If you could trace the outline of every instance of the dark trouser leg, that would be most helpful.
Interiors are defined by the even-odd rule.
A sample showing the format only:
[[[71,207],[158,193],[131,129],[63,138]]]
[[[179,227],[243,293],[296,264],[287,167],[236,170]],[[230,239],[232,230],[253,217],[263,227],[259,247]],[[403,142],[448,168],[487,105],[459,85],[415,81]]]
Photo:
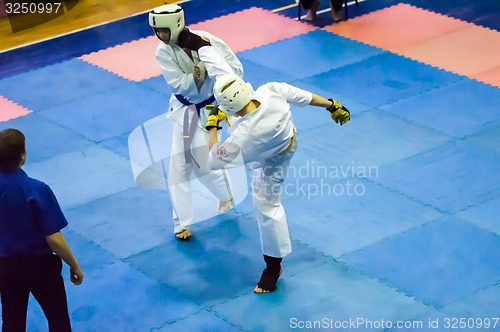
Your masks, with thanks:
[[[343,0],[330,0],[332,8],[337,12],[341,11],[343,3]]]
[[[305,10],[309,10],[314,2],[314,0],[302,0],[299,2],[303,5],[302,6]]]
[[[57,256],[53,255],[44,256],[43,261],[40,261],[38,275],[31,280],[31,291],[43,310],[48,322],[50,332],[66,332],[71,331],[71,327],[68,312],[67,299],[63,280],[61,275],[62,265],[61,259]]]
[[[264,260],[266,263],[266,267],[261,276],[258,286],[265,291],[270,292],[274,291],[276,288],[276,284],[280,276],[281,272],[281,266],[282,258],[278,258],[264,255]]]
[[[271,273],[276,274],[276,273],[279,274],[281,267],[282,258],[278,258],[265,255],[264,256],[264,260],[266,263],[266,267]]]
[[[2,308],[2,332],[17,332],[26,330],[26,319],[29,294],[29,289],[24,279],[20,270],[22,263],[15,259],[11,258],[2,258],[0,261],[0,293]]]

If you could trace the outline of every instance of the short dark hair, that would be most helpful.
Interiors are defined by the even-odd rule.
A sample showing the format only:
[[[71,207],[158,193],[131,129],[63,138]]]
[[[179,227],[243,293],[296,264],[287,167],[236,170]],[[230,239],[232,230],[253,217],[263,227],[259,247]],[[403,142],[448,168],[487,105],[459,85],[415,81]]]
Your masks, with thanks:
[[[5,173],[12,172],[20,167],[24,156],[26,152],[25,145],[25,137],[23,133],[16,129],[11,128],[0,131],[0,172]]]

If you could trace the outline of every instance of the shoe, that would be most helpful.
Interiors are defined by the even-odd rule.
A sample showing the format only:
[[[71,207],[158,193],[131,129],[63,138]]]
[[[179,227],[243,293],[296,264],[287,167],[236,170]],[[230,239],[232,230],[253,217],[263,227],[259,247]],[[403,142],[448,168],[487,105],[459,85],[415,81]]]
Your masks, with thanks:
[[[313,2],[310,9],[309,9],[305,19],[308,21],[316,21],[317,11],[320,5],[320,2],[317,0]]]
[[[343,18],[342,11],[334,11],[333,8],[331,13],[333,21],[335,22],[343,20]]]

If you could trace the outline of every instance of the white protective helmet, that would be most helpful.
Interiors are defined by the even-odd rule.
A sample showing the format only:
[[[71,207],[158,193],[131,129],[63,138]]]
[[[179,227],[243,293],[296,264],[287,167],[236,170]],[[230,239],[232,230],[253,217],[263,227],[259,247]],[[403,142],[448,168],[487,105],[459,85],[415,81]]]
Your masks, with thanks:
[[[157,35],[156,28],[168,28],[170,31],[170,39],[169,44],[175,43],[180,33],[185,27],[185,22],[183,9],[179,5],[173,4],[167,4],[154,8],[149,14],[149,24],[154,30]]]
[[[236,75],[232,74],[225,74],[217,77],[214,87],[214,96],[219,104],[219,109],[229,116],[234,116],[235,113],[243,109],[254,97],[254,91],[250,83],[246,83],[243,79]]]

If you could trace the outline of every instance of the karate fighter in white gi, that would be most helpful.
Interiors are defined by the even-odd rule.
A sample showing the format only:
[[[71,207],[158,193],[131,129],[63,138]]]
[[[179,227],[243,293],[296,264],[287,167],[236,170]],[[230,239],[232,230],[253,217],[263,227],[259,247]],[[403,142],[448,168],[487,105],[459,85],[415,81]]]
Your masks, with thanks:
[[[231,136],[224,142],[219,142],[217,131],[219,127],[219,116],[210,115],[206,126],[210,129],[209,146],[210,150],[209,161],[211,169],[222,169],[241,153],[245,164],[252,163],[253,170],[252,187],[253,201],[259,225],[262,249],[266,266],[258,283],[254,290],[255,293],[266,293],[275,290],[277,281],[281,273],[281,260],[292,251],[285,212],[280,198],[281,184],[285,179],[290,161],[297,147],[295,126],[293,122],[289,103],[303,107],[307,105],[324,107],[329,111],[333,120],[342,125],[351,119],[347,109],[336,101],[327,99],[284,83],[271,82],[263,85],[254,92],[250,84],[246,83],[239,77],[230,74],[218,77],[214,89],[214,95],[219,103],[219,107],[226,115],[235,115],[240,117],[230,129]]]
[[[173,135],[168,174],[168,185],[173,211],[174,232],[179,240],[187,240],[191,235],[190,226],[193,221],[193,206],[191,190],[191,179],[194,175],[220,202],[217,209],[219,213],[228,210],[232,204],[232,197],[227,173],[223,170],[212,171],[208,167],[208,155],[207,151],[208,133],[205,128],[205,123],[209,112],[205,106],[215,102],[213,94],[213,80],[208,76],[204,65],[196,51],[185,47],[180,47],[178,43],[178,35],[185,29],[184,12],[180,6],[173,4],[166,4],[153,9],[149,14],[149,24],[154,30],[157,37],[161,40],[156,51],[156,58],[165,79],[172,92],[167,118],[173,120]],[[218,72],[218,65],[212,68],[212,75],[230,72],[240,77],[244,74],[241,63],[227,45],[220,39],[204,31],[190,31],[209,41],[224,67],[224,72]]]
[[[267,83],[255,90],[241,78],[233,74],[217,75],[214,87],[214,95],[220,110],[213,110],[209,115],[206,127],[209,132],[209,164],[211,169],[222,169],[226,167],[239,166],[237,160],[241,159],[243,163],[253,168],[252,189],[253,199],[259,227],[262,249],[266,266],[256,287],[253,292],[260,294],[274,291],[281,272],[281,259],[291,253],[292,248],[284,209],[280,197],[281,185],[285,178],[290,161],[297,147],[296,132],[289,103],[303,107],[308,105],[324,107],[329,111],[332,119],[341,126],[351,119],[349,111],[337,101],[328,99],[285,83]],[[197,51],[204,62],[209,73],[221,62],[210,43],[186,30],[179,37],[179,43]],[[230,136],[225,142],[220,142],[217,132],[220,128],[220,123],[224,116],[236,116],[240,118],[229,128]],[[225,68],[218,66],[219,72]]]

